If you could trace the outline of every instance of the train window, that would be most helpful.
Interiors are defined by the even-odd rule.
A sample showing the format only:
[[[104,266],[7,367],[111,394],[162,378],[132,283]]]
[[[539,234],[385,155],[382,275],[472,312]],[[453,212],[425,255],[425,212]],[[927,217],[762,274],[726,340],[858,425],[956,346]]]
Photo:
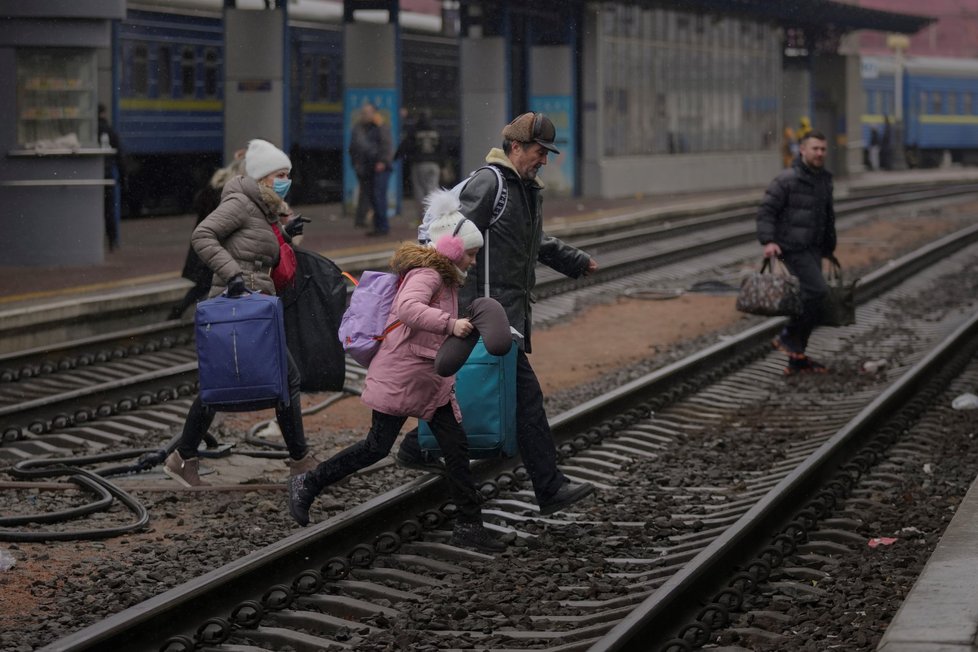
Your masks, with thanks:
[[[131,83],[131,92],[133,96],[140,97],[145,97],[148,93],[148,47],[144,44],[138,44],[133,49]]]
[[[313,93],[313,86],[312,82],[314,77],[313,62],[312,56],[306,54],[302,55],[301,70],[302,82],[300,86],[301,101],[306,102],[315,100]]]
[[[159,97],[172,97],[172,70],[171,51],[169,46],[160,46],[157,52],[157,93]]]
[[[930,100],[930,109],[929,113],[935,114],[939,114],[943,113],[944,102],[943,101],[943,94],[939,92],[931,92],[929,96]]]
[[[919,97],[919,112],[922,114],[927,114],[929,106],[928,103],[928,93],[925,91],[921,91]]]
[[[216,49],[212,47],[207,47],[204,52],[204,93],[205,97],[216,97],[218,93],[218,80],[219,76],[218,63],[218,57]]]
[[[961,96],[960,112],[965,115],[970,115],[974,112],[974,107],[973,94],[968,92],[964,92]]]
[[[330,58],[323,56],[319,58],[318,64],[316,85],[317,91],[317,95],[320,100],[328,100],[332,99],[331,84]]]
[[[181,53],[181,60],[180,65],[181,71],[181,93],[183,97],[194,97],[195,93],[196,79],[195,70],[196,64],[194,51],[193,47],[184,47]]]

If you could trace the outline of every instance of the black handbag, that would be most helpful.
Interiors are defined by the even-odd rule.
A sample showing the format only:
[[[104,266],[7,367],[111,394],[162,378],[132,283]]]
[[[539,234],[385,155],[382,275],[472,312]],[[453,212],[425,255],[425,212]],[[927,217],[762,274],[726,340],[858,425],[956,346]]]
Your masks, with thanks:
[[[779,261],[775,270],[772,266],[770,258],[765,258],[760,271],[752,273],[742,281],[736,302],[736,309],[742,312],[767,316],[796,315],[801,312],[801,304],[800,283],[797,277],[790,274],[784,264]]]
[[[828,292],[823,302],[819,325],[837,327],[852,325],[856,323],[855,308],[855,286],[859,278],[847,283],[843,276],[840,264],[836,258],[829,256],[830,266],[826,278]]]

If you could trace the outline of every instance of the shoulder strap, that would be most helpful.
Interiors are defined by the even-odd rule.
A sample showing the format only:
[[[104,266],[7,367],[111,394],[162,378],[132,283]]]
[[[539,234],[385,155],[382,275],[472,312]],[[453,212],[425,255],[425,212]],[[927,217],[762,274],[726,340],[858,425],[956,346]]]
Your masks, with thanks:
[[[496,176],[497,180],[497,191],[493,205],[491,217],[484,234],[483,256],[484,258],[484,272],[483,276],[484,284],[483,292],[485,297],[490,297],[489,266],[490,244],[490,234],[491,228],[498,220],[505,210],[508,199],[508,189],[502,174],[498,167],[491,165],[487,165],[482,167],[492,170]]]

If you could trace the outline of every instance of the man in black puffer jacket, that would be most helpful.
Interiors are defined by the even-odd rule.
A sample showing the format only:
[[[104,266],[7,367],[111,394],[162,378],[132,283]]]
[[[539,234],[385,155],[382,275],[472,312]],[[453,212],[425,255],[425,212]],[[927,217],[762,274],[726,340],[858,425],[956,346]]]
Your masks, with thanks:
[[[477,297],[487,294],[503,305],[511,327],[521,335],[516,372],[516,414],[518,445],[522,461],[531,481],[542,514],[547,515],[563,509],[592,493],[595,487],[588,483],[573,483],[558,469],[556,450],[545,409],[541,387],[527,356],[531,352],[532,292],[536,284],[535,268],[539,262],[574,279],[598,269],[597,262],[586,253],[544,233],[541,190],[544,186],[537,176],[540,167],[547,164],[548,154],[559,154],[555,146],[556,130],[551,120],[541,113],[521,114],[502,130],[503,148],[492,148],[485,158],[487,165],[475,172],[460,193],[461,212],[478,227],[485,241],[458,297],[461,315]],[[419,451],[415,431],[403,439],[397,459],[400,464],[414,468]],[[505,196],[505,205],[500,212],[495,203]],[[498,192],[500,177],[505,185],[505,192]]]
[[[822,272],[822,258],[832,258],[836,245],[836,238],[832,175],[824,167],[827,145],[824,133],[813,131],[804,136],[800,144],[800,152],[790,168],[779,174],[768,186],[757,216],[757,233],[766,258],[777,256],[782,259],[791,273],[799,279],[801,288],[802,312],[793,317],[771,344],[788,355],[789,363],[785,370],[787,375],[805,372],[825,373],[826,367],[805,355],[810,334],[819,321],[823,304],[828,288]]]

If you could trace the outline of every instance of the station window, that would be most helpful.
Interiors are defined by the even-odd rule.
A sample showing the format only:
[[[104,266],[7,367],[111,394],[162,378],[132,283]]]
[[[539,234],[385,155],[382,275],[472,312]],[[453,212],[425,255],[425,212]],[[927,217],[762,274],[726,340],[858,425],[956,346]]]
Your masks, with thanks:
[[[330,58],[326,56],[320,56],[318,61],[316,86],[317,90],[317,96],[320,101],[328,101],[333,99],[332,86],[333,86],[331,76]]]
[[[772,26],[727,16],[706,18],[677,10],[606,5],[602,13],[604,78],[603,111],[604,156],[614,156],[760,150],[776,147],[780,133],[781,33]]]
[[[204,49],[204,96],[210,98],[218,97],[219,75],[220,74],[218,56],[216,48],[209,47]]]
[[[144,44],[137,44],[133,48],[130,88],[132,95],[136,97],[146,97],[148,93],[149,80],[148,69],[148,47]]]
[[[196,80],[196,60],[193,47],[186,47],[182,49],[180,65],[181,73],[181,95],[186,98],[191,98],[195,96]]]
[[[163,45],[158,48],[157,55],[157,92],[159,97],[172,97],[172,56],[170,46]]]

